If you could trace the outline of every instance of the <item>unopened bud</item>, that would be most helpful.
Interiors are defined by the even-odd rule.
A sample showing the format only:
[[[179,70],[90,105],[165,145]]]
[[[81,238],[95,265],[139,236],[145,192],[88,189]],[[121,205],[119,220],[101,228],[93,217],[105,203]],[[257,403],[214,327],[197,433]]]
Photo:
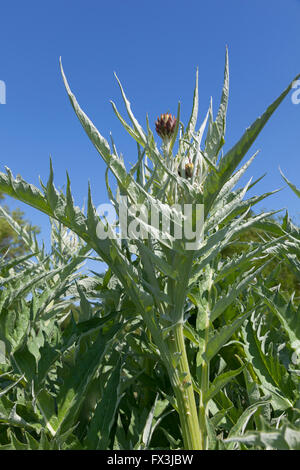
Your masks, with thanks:
[[[193,174],[193,171],[194,167],[193,163],[187,163],[185,166],[185,174],[187,178],[191,178]]]
[[[175,130],[176,124],[177,119],[169,113],[165,113],[158,117],[156,122],[155,123],[156,131],[159,136],[163,139],[169,139],[173,134]]]
[[[186,178],[191,178],[193,174],[194,167],[193,163],[190,162],[185,164],[185,175]],[[178,173],[180,176],[184,176],[184,175],[182,175],[180,170],[179,168]]]

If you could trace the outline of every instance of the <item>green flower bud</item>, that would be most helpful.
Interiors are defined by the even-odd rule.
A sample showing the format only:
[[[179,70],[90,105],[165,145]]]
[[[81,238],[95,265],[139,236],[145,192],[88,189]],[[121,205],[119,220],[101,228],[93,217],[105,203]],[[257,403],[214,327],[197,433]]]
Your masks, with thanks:
[[[187,178],[191,178],[193,174],[194,167],[193,163],[189,162],[185,164],[185,176]],[[180,169],[178,169],[178,172],[179,176],[183,176],[181,173]]]

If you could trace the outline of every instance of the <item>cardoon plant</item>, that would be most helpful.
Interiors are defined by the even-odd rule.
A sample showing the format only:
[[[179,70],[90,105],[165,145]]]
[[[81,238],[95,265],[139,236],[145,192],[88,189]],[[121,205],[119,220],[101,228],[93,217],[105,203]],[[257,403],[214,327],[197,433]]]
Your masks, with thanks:
[[[52,164],[48,181],[40,190],[18,177],[14,179],[9,169],[6,174],[0,173],[0,190],[40,210],[69,228],[81,238],[89,248],[95,250],[118,279],[137,312],[142,318],[150,342],[158,354],[167,371],[174,394],[171,403],[179,415],[184,449],[207,449],[214,438],[214,428],[210,419],[209,410],[216,394],[245,368],[245,364],[234,370],[223,372],[221,368],[212,382],[210,375],[210,364],[256,308],[256,304],[242,305],[237,300],[240,295],[248,291],[263,269],[263,263],[257,268],[254,262],[268,256],[277,240],[250,245],[248,250],[235,259],[220,259],[219,255],[237,235],[252,227],[264,230],[264,220],[273,213],[252,214],[250,208],[271,193],[245,199],[246,193],[255,183],[248,182],[244,188],[234,189],[239,180],[255,157],[256,153],[238,170],[239,165],[265,124],[291,89],[293,81],[287,88],[245,132],[237,143],[224,154],[225,134],[229,84],[228,55],[226,51],[224,82],[220,105],[215,120],[211,104],[201,125],[197,128],[198,108],[198,75],[197,71],[191,116],[186,126],[180,121],[180,104],[176,117],[168,113],[160,115],[155,124],[159,144],[148,120],[144,129],[135,117],[121,84],[117,78],[129,119],[129,124],[121,115],[112,101],[112,107],[120,122],[137,144],[138,157],[134,166],[128,171],[113,141],[109,144],[81,108],[70,88],[61,65],[64,83],[73,108],[88,136],[107,165],[105,178],[108,194],[116,212],[118,230],[97,214],[89,188],[86,214],[74,205],[68,177],[65,195],[54,187]],[[195,353],[195,362],[192,370],[186,347],[187,341]],[[109,171],[116,178],[117,190],[114,195],[108,181]],[[56,427],[54,419],[52,425],[55,434]]]

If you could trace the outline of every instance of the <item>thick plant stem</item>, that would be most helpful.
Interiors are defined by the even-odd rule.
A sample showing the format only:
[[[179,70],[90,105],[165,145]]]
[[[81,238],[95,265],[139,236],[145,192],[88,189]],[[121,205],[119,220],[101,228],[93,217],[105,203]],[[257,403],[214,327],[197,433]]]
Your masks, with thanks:
[[[199,424],[202,431],[203,449],[207,449],[208,442],[207,441],[208,437],[207,432],[207,420],[206,411],[207,405],[206,398],[208,393],[209,387],[209,373],[210,365],[209,361],[203,360],[201,368],[201,377],[200,386],[201,394],[200,392],[199,413]],[[205,335],[205,350],[208,344],[209,336],[209,331],[210,327],[209,320],[208,316],[206,314]]]
[[[182,431],[184,444],[184,448],[188,450],[204,450],[203,443],[204,443],[199,424],[194,392],[192,382],[186,351],[182,324],[178,324],[173,329],[169,337],[170,353],[172,354],[171,363],[171,371],[169,366],[170,377],[176,398]]]
[[[199,407],[199,423],[202,433],[201,433],[203,449],[207,449],[207,434],[206,411],[206,405],[205,398],[207,394],[209,386],[209,363],[204,362],[202,366],[201,375],[201,391]]]

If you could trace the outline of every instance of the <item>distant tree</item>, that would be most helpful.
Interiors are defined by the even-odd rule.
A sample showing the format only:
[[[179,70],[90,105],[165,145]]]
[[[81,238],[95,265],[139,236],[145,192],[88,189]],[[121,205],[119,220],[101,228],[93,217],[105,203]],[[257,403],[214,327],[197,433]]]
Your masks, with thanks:
[[[10,259],[19,256],[23,254],[27,251],[26,247],[23,241],[16,233],[5,219],[0,215],[0,256],[2,256],[9,250],[7,254],[7,258]],[[8,206],[3,204],[5,197],[0,191],[0,205],[9,213],[11,217],[15,220],[23,227],[27,226],[29,230],[34,231],[37,235],[41,230],[36,226],[32,226],[28,221],[24,219],[24,212],[17,208],[17,209],[11,211]]]

